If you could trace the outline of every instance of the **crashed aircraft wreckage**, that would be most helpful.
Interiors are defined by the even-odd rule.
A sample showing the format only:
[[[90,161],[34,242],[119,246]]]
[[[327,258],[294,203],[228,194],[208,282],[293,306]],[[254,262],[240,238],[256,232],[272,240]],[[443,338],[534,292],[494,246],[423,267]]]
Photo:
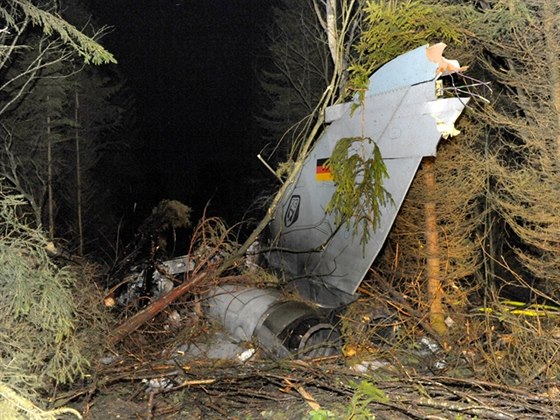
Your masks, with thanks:
[[[439,139],[457,134],[454,124],[470,98],[465,97],[444,97],[440,77],[461,71],[459,64],[442,56],[444,44],[430,46],[423,46],[397,57],[377,70],[371,77],[361,112],[352,113],[352,108],[356,101],[328,107],[324,118],[328,125],[307,158],[294,183],[288,187],[277,207],[266,238],[259,239],[267,250],[263,254],[269,268],[281,274],[288,284],[306,300],[316,304],[285,300],[277,290],[226,285],[217,287],[208,293],[205,307],[208,316],[221,322],[234,342],[255,341],[264,352],[276,356],[303,357],[329,355],[338,351],[340,335],[325,314],[354,300],[356,291],[382,247],[424,156],[435,156]],[[365,244],[361,243],[359,235],[354,235],[351,227],[336,225],[334,216],[325,211],[336,187],[324,163],[331,155],[336,144],[341,138],[366,137],[373,140],[379,148],[389,175],[383,186],[393,199],[381,207],[380,222]],[[177,275],[189,271],[184,256],[163,263],[172,274]],[[154,272],[155,283],[165,281],[164,277]]]
[[[329,125],[309,155],[297,181],[285,194],[270,227],[273,246],[282,251],[271,251],[268,256],[269,265],[281,271],[302,296],[324,307],[336,307],[349,302],[381,249],[407,193],[423,157],[435,155],[440,138],[456,134],[454,123],[470,98],[444,98],[439,94],[438,79],[442,75],[460,71],[459,63],[441,56],[445,45],[440,43],[430,47],[423,46],[398,57],[378,69],[371,77],[362,112],[351,113],[352,102],[333,106],[326,110],[325,120]],[[326,214],[325,210],[335,190],[335,186],[323,164],[331,155],[338,140],[350,137],[372,138],[379,148],[389,175],[383,186],[393,199],[381,208],[380,224],[363,247],[360,241],[360,234],[356,235],[345,226],[336,226],[333,215]]]

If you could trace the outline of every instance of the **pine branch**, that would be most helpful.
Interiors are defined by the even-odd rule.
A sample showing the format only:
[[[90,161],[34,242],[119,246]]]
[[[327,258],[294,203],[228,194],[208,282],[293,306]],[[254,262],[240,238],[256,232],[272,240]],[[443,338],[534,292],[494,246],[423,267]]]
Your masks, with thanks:
[[[29,0],[15,0],[15,3],[20,7],[26,18],[30,19],[32,24],[41,27],[46,35],[58,35],[64,43],[70,46],[82,56],[86,64],[92,63],[98,65],[112,63],[116,63],[114,56],[93,39],[87,36],[75,27],[61,18],[34,5]]]

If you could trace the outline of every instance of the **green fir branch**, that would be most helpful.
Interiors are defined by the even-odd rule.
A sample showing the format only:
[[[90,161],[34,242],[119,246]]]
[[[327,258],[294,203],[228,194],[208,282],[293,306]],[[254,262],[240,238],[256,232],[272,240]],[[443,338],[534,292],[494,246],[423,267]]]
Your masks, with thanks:
[[[391,195],[383,186],[383,180],[389,176],[379,148],[372,139],[363,137],[341,138],[334,147],[332,154],[327,163],[334,181],[336,189],[327,207],[327,213],[334,214],[336,226],[345,225],[348,230],[352,229],[353,236],[360,234],[360,243],[365,247],[372,232],[379,226],[381,215],[381,207],[393,202]],[[371,153],[367,152],[371,149]]]
[[[15,0],[15,3],[20,7],[22,11],[31,21],[33,25],[40,26],[46,35],[58,35],[65,44],[69,45],[82,56],[86,64],[94,64],[98,65],[112,63],[116,63],[114,56],[94,40],[83,33],[74,26],[61,18],[53,14],[39,8],[27,0]]]
[[[413,0],[409,1],[369,1],[364,9],[365,17],[363,28],[359,41],[354,45],[354,56],[352,64],[349,68],[349,94],[360,92],[364,84],[364,78],[369,76],[379,67],[393,58],[409,50],[431,42],[446,42],[457,44],[464,40],[465,36],[460,23],[461,16],[469,13],[469,8],[463,6],[459,7],[440,2],[436,2],[428,0]]]
[[[17,215],[24,212],[26,203],[21,196],[6,194],[0,189],[0,309],[3,315],[0,331],[0,345],[2,349],[2,356],[0,360],[0,381],[7,383],[20,389],[38,390],[44,387],[53,380],[57,383],[66,383],[84,375],[89,363],[85,356],[84,344],[76,339],[76,331],[78,323],[77,310],[71,291],[77,277],[70,269],[58,267],[49,257],[47,251],[49,242],[42,232],[23,223]]]

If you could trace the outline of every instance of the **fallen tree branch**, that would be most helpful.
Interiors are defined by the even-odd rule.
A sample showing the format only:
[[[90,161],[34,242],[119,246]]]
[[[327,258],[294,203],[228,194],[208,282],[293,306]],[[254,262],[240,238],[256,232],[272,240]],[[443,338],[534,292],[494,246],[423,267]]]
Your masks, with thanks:
[[[439,401],[431,398],[421,397],[412,401],[418,405],[461,413],[469,414],[482,417],[481,418],[496,420],[509,420],[517,418],[515,414],[507,413],[494,407],[486,406],[464,404],[450,401]],[[409,399],[399,398],[397,399],[401,401],[406,401]]]
[[[292,381],[287,378],[284,378],[285,383],[288,385],[288,390],[293,388],[302,396],[304,400],[309,406],[313,410],[320,410],[321,406],[309,392],[305,390],[305,388],[301,385],[294,384]]]
[[[51,410],[43,410],[21,395],[5,383],[0,382],[0,399],[4,399],[9,405],[20,412],[23,412],[31,418],[41,420],[54,420],[64,414],[73,415],[79,419],[83,419],[81,415],[76,409],[64,407]]]
[[[112,345],[119,343],[124,337],[137,330],[140,326],[154,318],[158,314],[177,299],[185,294],[205,279],[217,277],[218,273],[210,271],[206,271],[196,274],[193,278],[188,278],[182,283],[157,300],[148,305],[147,307],[126,320],[113,330],[109,342]]]
[[[197,380],[186,380],[184,381],[180,384],[172,388],[171,391],[174,391],[182,388],[194,386],[208,385],[216,382],[216,379],[201,379]]]

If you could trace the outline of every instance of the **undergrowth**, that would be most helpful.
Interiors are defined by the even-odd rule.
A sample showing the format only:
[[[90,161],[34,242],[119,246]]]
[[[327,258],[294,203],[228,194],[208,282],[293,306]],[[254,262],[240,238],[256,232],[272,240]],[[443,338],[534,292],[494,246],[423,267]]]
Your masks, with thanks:
[[[2,314],[0,333],[0,382],[8,386],[22,396],[33,400],[59,385],[68,384],[85,376],[90,366],[93,348],[100,348],[99,343],[91,344],[95,337],[101,339],[103,333],[94,333],[101,330],[104,323],[101,310],[95,308],[95,289],[81,278],[81,273],[69,266],[58,266],[47,253],[54,248],[42,232],[21,222],[19,215],[24,211],[25,202],[21,197],[0,192],[0,310]],[[10,401],[3,398],[0,402],[0,412],[7,412]],[[89,293],[76,294],[78,288]],[[75,299],[79,294],[80,300]]]

